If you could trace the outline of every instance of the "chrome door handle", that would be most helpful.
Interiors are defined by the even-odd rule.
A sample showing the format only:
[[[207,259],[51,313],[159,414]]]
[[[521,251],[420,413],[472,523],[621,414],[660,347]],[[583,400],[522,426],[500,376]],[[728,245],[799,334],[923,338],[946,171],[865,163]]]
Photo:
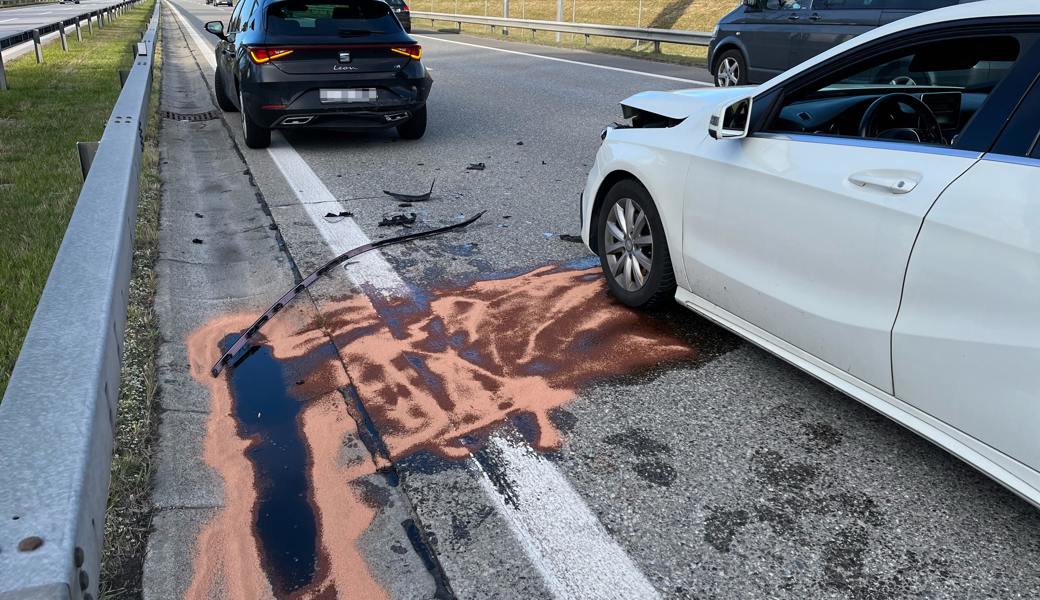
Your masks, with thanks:
[[[815,22],[820,20],[823,18],[818,14],[814,14],[809,17],[809,20]]]
[[[908,193],[914,189],[918,183],[919,179],[909,175],[893,175],[866,172],[850,175],[848,181],[852,184],[862,188],[871,188],[887,192],[893,194],[900,195]]]
[[[800,18],[798,15],[794,14],[790,15],[786,18],[790,21],[796,21],[800,19]]]

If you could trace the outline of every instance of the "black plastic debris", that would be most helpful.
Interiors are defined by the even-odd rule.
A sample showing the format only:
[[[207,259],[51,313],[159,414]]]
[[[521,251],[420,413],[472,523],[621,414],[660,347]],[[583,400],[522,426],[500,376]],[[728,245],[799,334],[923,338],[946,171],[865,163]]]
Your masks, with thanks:
[[[409,233],[365,244],[339,255],[309,275],[283,295],[270,307],[237,339],[211,368],[211,376],[217,377],[232,358],[249,351],[246,347],[262,326],[283,309],[286,305],[323,275],[331,271],[334,267],[362,254],[378,248],[428,237],[465,227],[479,219],[487,211],[481,211],[468,219],[446,226],[428,230]]]
[[[353,213],[346,211],[341,211],[337,213],[331,212],[326,213],[325,218],[329,219],[332,218],[339,218],[352,217]]]
[[[559,237],[562,241],[576,243],[583,243],[582,237],[578,235],[568,234],[561,234]]]
[[[408,208],[413,206],[413,204],[409,202],[403,202],[397,205],[400,207],[403,208]]]
[[[486,167],[485,163],[482,162],[478,163],[472,163],[467,166],[465,170],[472,170],[483,171]]]
[[[414,224],[416,220],[416,213],[413,212],[406,215],[404,214],[396,214],[382,219],[378,225],[381,226],[405,226]]]
[[[197,212],[193,215],[197,218],[204,218],[204,215],[200,213]]]
[[[397,200],[404,202],[422,202],[430,200],[436,180],[435,178],[431,183],[429,191],[423,194],[414,195],[388,191],[389,190],[384,190],[384,194],[388,195]]]
[[[273,231],[278,229],[278,228],[277,224],[273,223],[271,223],[270,225],[269,223],[268,229]]]
[[[503,215],[502,219],[510,219],[511,217],[511,215]]]
[[[191,239],[193,244],[202,244],[203,242],[203,240],[198,238]]]
[[[543,165],[547,165],[546,161],[542,160],[544,161],[541,161],[542,166]]]
[[[524,143],[523,141],[519,141],[515,144],[518,146],[520,146],[524,145]]]

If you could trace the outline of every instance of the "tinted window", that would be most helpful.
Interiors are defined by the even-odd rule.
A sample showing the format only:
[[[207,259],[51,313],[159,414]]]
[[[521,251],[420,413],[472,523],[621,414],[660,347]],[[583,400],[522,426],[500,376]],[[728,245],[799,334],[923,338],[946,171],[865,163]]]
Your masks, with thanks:
[[[890,9],[907,10],[916,10],[923,11],[935,9],[958,4],[958,0],[885,0],[885,7]]]
[[[399,23],[386,3],[376,0],[343,0],[336,2],[307,3],[293,0],[288,2],[281,2],[270,5],[267,10],[267,32],[278,35],[310,35],[347,37],[372,33],[388,33],[401,30]]]
[[[990,37],[934,43],[922,46],[900,56],[882,60],[867,68],[845,77],[832,85],[841,88],[864,86],[947,86],[982,92],[988,92],[1007,74],[1018,55],[1019,49],[1017,40],[1012,37]]]
[[[238,4],[235,7],[229,21],[229,32],[236,32],[240,30],[240,19],[243,6],[246,0],[240,0]]]
[[[813,5],[813,9],[879,9],[884,8],[884,0],[816,0]]]

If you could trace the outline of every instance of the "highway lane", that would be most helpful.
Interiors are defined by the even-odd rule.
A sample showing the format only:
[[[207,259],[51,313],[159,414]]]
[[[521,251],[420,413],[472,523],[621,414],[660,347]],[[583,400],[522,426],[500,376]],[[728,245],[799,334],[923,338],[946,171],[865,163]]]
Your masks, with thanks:
[[[4,9],[0,10],[0,39],[27,30],[51,24],[61,20],[70,18],[115,4],[114,2],[103,0],[81,0],[81,4],[60,4],[56,3]]]
[[[1039,595],[1040,519],[1034,509],[954,459],[868,410],[687,312],[675,308],[657,319],[696,354],[635,371],[599,356],[608,368],[578,387],[578,398],[546,412],[563,444],[541,449],[546,426],[505,410],[485,445],[464,460],[419,453],[395,457],[405,495],[453,590],[459,597],[594,597],[604,562],[623,574],[617,588],[670,597],[1029,597]],[[286,133],[272,152],[243,150],[245,160],[295,263],[306,272],[332,255],[339,218],[321,220],[326,208],[353,212],[354,240],[389,235],[378,221],[393,213],[415,211],[421,223],[437,224],[486,208],[490,212],[479,225],[451,238],[388,251],[353,274],[354,281],[379,292],[406,288],[419,297],[436,297],[446,285],[504,286],[521,293],[543,281],[527,274],[544,265],[590,266],[587,250],[558,236],[578,231],[576,200],[605,124],[620,117],[616,102],[637,90],[688,88],[708,79],[703,71],[594,54],[417,30],[436,81],[430,101],[430,129],[421,142],[400,142],[392,132],[361,135],[303,131]],[[208,73],[213,38],[200,34],[202,21],[227,17],[228,10],[179,0],[202,71]],[[383,189],[417,193],[437,179],[433,202],[404,209],[381,195]],[[333,316],[348,283],[339,279],[316,286],[314,297],[320,309]],[[504,320],[482,334],[503,348],[525,333],[521,322]],[[541,304],[515,318],[565,320],[547,296]],[[626,316],[589,300],[589,308],[627,325]],[[227,117],[242,149],[235,115]],[[551,396],[551,388],[527,392]]]

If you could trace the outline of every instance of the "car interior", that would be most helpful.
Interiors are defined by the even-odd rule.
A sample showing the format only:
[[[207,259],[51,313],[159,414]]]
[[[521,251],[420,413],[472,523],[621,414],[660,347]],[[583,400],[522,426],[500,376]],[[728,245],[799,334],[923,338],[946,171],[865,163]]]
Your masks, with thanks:
[[[1011,68],[1020,53],[1019,42],[1014,36],[1007,35],[942,40],[880,54],[833,73],[789,94],[767,130],[777,132],[818,134],[954,146],[958,137]]]

